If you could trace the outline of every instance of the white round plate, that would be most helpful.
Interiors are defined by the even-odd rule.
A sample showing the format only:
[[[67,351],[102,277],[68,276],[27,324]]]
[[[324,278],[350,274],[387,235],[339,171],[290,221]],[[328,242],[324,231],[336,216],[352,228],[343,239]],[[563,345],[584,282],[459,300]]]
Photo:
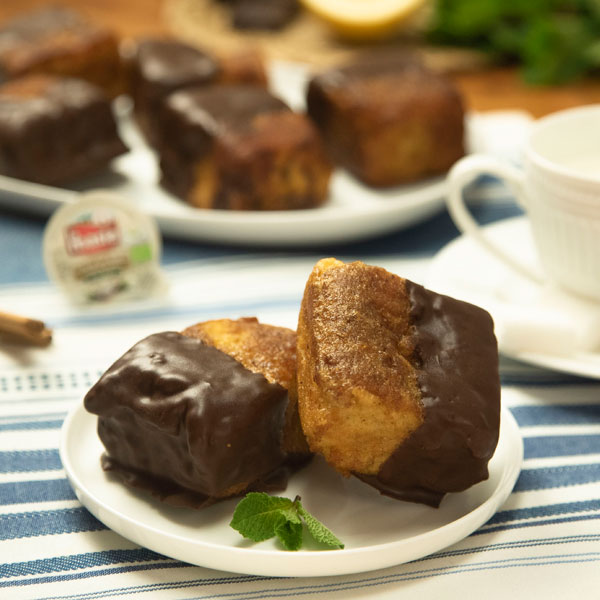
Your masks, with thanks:
[[[100,457],[103,449],[96,433],[96,417],[86,412],[81,404],[68,415],[61,432],[60,455],[69,480],[82,504],[103,523],[126,538],[164,555],[190,563],[219,570],[269,576],[330,576],[384,568],[422,557],[448,546],[467,536],[490,518],[510,494],[520,471],[523,447],[518,427],[511,414],[503,409],[499,444],[490,465],[490,478],[464,492],[446,495],[439,509],[394,500],[380,495],[377,491],[353,478],[345,479],[335,473],[323,462],[316,460],[293,477],[283,495],[292,498],[300,494],[304,507],[330,528],[346,544],[343,550],[324,550],[308,549],[295,552],[282,551],[272,539],[255,545],[249,542],[228,526],[237,500],[229,500],[200,511],[167,506],[147,494],[129,489],[100,468]]]
[[[469,236],[464,235],[451,242],[434,257],[430,265],[426,286],[434,291],[458,298],[485,308],[494,318],[500,351],[508,357],[542,367],[579,376],[600,378],[600,351],[581,351],[576,348],[570,349],[569,344],[576,335],[576,329],[582,329],[587,322],[593,323],[598,319],[578,300],[548,285],[538,289],[534,284],[523,279],[502,262],[485,250]],[[504,247],[518,260],[541,273],[528,223],[526,217],[515,217],[483,227],[486,237]]]
[[[194,208],[164,191],[158,183],[159,175],[156,157],[144,141],[126,109],[118,110],[121,136],[131,151],[112,162],[112,172],[87,179],[76,190],[81,191],[99,188],[107,188],[132,200],[138,208],[155,218],[162,232],[173,237],[200,241],[263,246],[295,246],[322,245],[354,241],[385,233],[423,221],[442,209],[446,188],[445,177],[439,177],[383,190],[369,188],[344,171],[337,169],[332,178],[329,198],[324,206],[314,209],[287,211],[235,211]],[[0,176],[0,205],[48,215],[60,205],[75,201],[74,190],[42,185]],[[294,108],[301,111],[308,74],[305,66],[291,63],[275,63],[270,71],[271,88]]]

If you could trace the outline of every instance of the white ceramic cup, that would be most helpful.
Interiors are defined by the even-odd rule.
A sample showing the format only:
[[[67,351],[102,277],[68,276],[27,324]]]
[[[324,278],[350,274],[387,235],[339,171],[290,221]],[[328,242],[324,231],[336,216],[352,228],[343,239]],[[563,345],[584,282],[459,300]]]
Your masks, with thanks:
[[[457,162],[448,174],[449,190],[446,204],[454,222],[461,231],[470,235],[491,252],[521,274],[540,283],[550,280],[570,292],[600,301],[600,105],[589,105],[554,113],[537,121],[534,125],[525,148],[524,169],[518,169],[486,155],[470,155]],[[535,244],[546,279],[531,270],[510,254],[509,249],[492,243],[487,239],[465,205],[462,192],[464,187],[482,174],[490,174],[505,180],[528,215]]]

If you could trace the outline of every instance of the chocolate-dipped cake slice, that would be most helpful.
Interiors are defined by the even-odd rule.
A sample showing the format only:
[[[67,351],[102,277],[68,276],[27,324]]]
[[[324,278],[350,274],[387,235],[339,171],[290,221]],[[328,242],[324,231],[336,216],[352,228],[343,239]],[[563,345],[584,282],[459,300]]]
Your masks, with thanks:
[[[64,78],[46,75],[31,75],[10,81],[0,86],[0,174],[46,184],[60,184],[71,181],[105,168],[113,158],[128,150],[119,137],[109,99],[101,89],[83,80]]]
[[[294,113],[284,102],[258,86],[246,85],[222,85],[176,91],[167,98],[156,126],[156,146],[159,153],[163,186],[197,208],[245,210],[280,210],[310,208],[321,205],[327,197],[331,167],[316,129],[304,115]]]
[[[316,265],[307,283],[299,316],[297,353],[299,410],[302,426],[311,450],[322,455],[336,469],[344,475],[354,475],[391,497],[438,506],[445,493],[461,491],[488,477],[487,465],[495,450],[499,435],[500,393],[497,346],[491,316],[480,308],[433,292],[379,268],[357,262],[346,264],[334,259],[324,259]]]
[[[309,451],[288,451],[285,440],[289,402],[288,389],[270,376],[270,380],[258,370],[250,370],[234,357],[213,345],[212,341],[225,339],[224,328],[206,326],[215,337],[209,342],[197,338],[204,327],[200,323],[185,335],[174,332],[165,332],[152,335],[139,342],[113,364],[88,393],[84,401],[87,410],[98,415],[98,434],[106,450],[102,460],[103,468],[114,472],[127,484],[147,490],[161,499],[172,504],[199,508],[249,490],[271,490],[285,487],[289,473],[306,462]],[[287,342],[271,359],[277,373],[284,373],[293,353],[284,349],[293,347],[294,331],[282,330],[279,336]],[[266,363],[271,342],[261,345],[259,331],[271,332],[269,326],[254,322],[254,347]],[[292,379],[281,377],[283,384]]]
[[[91,22],[76,11],[61,6],[48,6],[21,16],[0,26],[0,81],[37,73],[43,73],[59,76],[81,78],[101,87],[111,98],[124,91],[124,76],[119,49],[119,40],[116,34],[111,30]]]
[[[318,74],[310,81],[307,92],[307,112],[319,128],[334,162],[345,168],[366,184],[377,187],[393,186],[444,173],[464,154],[464,111],[460,94],[450,81],[425,67],[411,55],[395,52],[367,54],[363,58]]]

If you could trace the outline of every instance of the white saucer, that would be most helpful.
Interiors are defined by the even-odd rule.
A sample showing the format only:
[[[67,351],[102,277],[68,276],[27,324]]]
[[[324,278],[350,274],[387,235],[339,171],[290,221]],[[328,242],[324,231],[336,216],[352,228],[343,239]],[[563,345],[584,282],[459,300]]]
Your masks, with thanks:
[[[214,569],[267,576],[328,576],[367,571],[387,567],[423,557],[459,541],[490,519],[510,494],[521,469],[523,446],[516,421],[507,410],[503,410],[499,444],[489,465],[490,477],[464,492],[446,495],[439,509],[395,500],[382,496],[374,489],[353,478],[345,479],[334,472],[323,462],[317,460],[292,478],[284,495],[291,498],[299,494],[306,509],[333,530],[346,546],[343,550],[305,550],[290,552],[280,549],[272,540],[253,545],[228,526],[237,500],[226,501],[201,511],[169,507],[147,494],[131,490],[102,471],[99,461],[103,448],[96,434],[96,418],[79,405],[67,417],[61,433],[60,454],[66,473],[81,503],[104,524],[130,540],[172,558]]]
[[[533,284],[525,280],[484,249],[470,237],[463,235],[450,243],[435,256],[431,264],[426,284],[432,290],[464,300],[485,308],[494,318],[500,351],[511,358],[554,370],[587,377],[600,378],[600,349],[583,351],[575,347],[568,349],[568,344],[552,344],[552,328],[560,325],[550,321],[545,332],[541,314],[545,311],[552,314],[548,307],[559,306],[556,297],[560,294],[570,320],[581,329],[586,321],[591,321],[588,312],[580,312],[582,302],[548,286],[547,304],[543,303],[546,287],[532,294]],[[484,227],[486,237],[502,244],[514,257],[535,271],[540,271],[528,223],[526,217],[515,217]],[[521,335],[522,340],[528,347],[514,343],[519,336],[509,335],[512,320],[519,311],[523,315],[538,320],[537,333],[541,339],[524,340],[528,334]],[[536,314],[535,305],[527,306],[532,297],[539,299],[539,314]],[[536,326],[524,321],[523,328],[535,335]],[[564,327],[561,333],[563,339],[570,334]]]

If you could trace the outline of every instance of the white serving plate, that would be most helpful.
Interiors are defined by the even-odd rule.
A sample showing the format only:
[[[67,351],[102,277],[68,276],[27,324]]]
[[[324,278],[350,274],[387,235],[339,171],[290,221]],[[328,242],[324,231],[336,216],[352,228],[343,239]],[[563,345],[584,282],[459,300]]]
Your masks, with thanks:
[[[316,459],[306,468],[293,476],[284,495],[292,498],[300,494],[304,507],[330,528],[346,544],[343,550],[318,550],[310,547],[296,552],[282,550],[273,539],[254,545],[228,526],[237,500],[229,500],[200,511],[165,505],[148,494],[128,488],[111,475],[101,471],[100,460],[103,448],[96,433],[96,417],[86,412],[81,403],[67,417],[61,433],[60,454],[66,473],[81,503],[103,523],[126,538],[164,555],[190,563],[219,570],[270,576],[329,576],[373,570],[399,564],[425,556],[459,541],[485,523],[497,510],[510,494],[520,471],[523,453],[523,444],[516,422],[507,409],[503,410],[499,444],[491,461],[489,479],[463,492],[447,495],[438,508],[394,500],[380,495],[376,490],[354,478],[344,479],[321,461]]]

